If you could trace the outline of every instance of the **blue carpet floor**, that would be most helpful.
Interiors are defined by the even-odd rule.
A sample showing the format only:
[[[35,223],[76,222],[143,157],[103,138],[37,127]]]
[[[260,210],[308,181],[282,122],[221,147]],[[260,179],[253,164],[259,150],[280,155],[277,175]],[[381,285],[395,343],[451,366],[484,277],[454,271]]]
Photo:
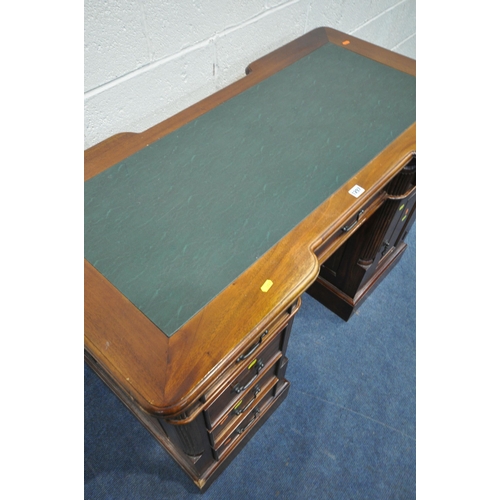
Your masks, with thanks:
[[[223,473],[203,495],[163,449],[89,368],[85,366],[85,499],[92,500],[186,499],[191,498],[261,500],[272,498],[295,499],[412,499],[416,497],[416,316],[416,257],[415,252],[416,232],[415,225],[407,238],[408,248],[400,262],[347,323],[343,321],[306,294],[293,326],[287,353],[289,360],[286,376],[291,385],[288,397]]]

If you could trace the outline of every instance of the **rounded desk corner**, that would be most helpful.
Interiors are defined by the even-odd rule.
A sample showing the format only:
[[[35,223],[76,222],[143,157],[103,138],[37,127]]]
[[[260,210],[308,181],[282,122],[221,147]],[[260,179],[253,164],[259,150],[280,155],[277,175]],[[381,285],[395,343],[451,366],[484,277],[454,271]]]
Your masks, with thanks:
[[[245,69],[246,76],[261,70],[264,71],[268,68],[275,67],[282,69],[279,65],[283,64],[286,66],[295,62],[309,53],[317,49],[328,42],[326,27],[318,27],[306,33],[300,37],[289,42],[262,57],[259,58],[250,63]]]

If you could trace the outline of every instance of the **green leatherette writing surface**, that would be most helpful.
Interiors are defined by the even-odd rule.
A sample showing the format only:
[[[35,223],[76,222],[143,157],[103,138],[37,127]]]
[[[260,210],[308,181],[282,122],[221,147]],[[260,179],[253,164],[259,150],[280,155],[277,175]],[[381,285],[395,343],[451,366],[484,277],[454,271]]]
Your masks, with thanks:
[[[85,258],[166,334],[170,336],[302,220],[363,167],[415,121],[415,78],[337,46],[328,44],[172,133],[87,181],[85,185]]]

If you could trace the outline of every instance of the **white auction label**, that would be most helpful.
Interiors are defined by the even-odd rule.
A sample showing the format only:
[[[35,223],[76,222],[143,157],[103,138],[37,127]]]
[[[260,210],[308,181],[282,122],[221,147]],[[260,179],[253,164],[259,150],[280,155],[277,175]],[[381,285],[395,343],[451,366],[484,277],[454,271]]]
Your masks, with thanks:
[[[349,190],[349,194],[350,194],[356,198],[358,198],[365,190],[365,189],[357,185],[356,185]]]

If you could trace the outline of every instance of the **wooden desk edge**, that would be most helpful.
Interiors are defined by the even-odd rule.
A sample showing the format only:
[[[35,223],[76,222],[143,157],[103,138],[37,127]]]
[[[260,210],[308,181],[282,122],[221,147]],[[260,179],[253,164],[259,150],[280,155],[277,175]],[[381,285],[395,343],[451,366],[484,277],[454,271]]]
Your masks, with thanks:
[[[172,418],[183,413],[194,404],[231,363],[236,353],[251,345],[264,327],[274,316],[291,305],[316,279],[320,267],[314,251],[332,233],[342,227],[353,214],[404,166],[416,149],[415,123],[384,150],[347,183],[329,198],[224,290],[169,339],[158,328],[91,265],[85,261],[85,348],[92,357],[146,412]],[[341,45],[348,35],[326,28],[319,28],[251,64],[249,76],[173,117],[140,134],[118,134],[86,151],[86,178],[90,178],[147,145],[304,56],[329,41]],[[398,68],[411,68],[411,60],[349,36],[349,49]],[[365,193],[354,202],[348,191],[355,183],[366,188]],[[261,293],[260,287],[266,279],[272,279],[274,284],[269,293]]]
[[[246,77],[211,95],[186,109],[150,128],[140,133],[123,132],[115,135],[89,148],[85,152],[84,180],[87,180],[126,158],[143,148],[188,123],[217,106],[251,87],[288,66],[327,43],[332,43],[404,72],[412,75],[416,75],[416,64],[415,60],[330,28],[321,28],[315,29],[252,63],[246,69]],[[349,45],[344,45],[345,40],[349,40]]]

